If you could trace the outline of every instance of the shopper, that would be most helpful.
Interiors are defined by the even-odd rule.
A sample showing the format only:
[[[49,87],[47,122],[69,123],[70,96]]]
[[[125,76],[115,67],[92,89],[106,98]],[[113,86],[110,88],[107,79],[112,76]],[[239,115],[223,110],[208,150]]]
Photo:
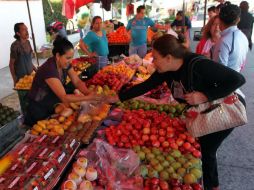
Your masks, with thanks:
[[[171,27],[175,28],[175,30],[178,30],[176,31],[184,29],[184,33],[185,31],[189,31],[189,30],[191,27],[191,23],[190,19],[186,16],[185,16],[183,11],[178,11],[176,15],[176,17],[172,24],[171,23]],[[184,18],[184,23],[183,21]]]
[[[53,57],[49,58],[38,70],[33,81],[32,87],[29,93],[29,103],[26,116],[25,117],[25,124],[31,126],[39,120],[45,119],[54,113],[54,107],[56,104],[61,102],[66,103],[83,101],[90,100],[100,100],[100,97],[93,94],[90,94],[84,82],[82,82],[76,74],[71,65],[72,58],[74,54],[73,44],[65,38],[62,38],[58,35],[53,44],[54,46],[52,51]],[[67,76],[69,76],[73,84],[82,94],[78,95],[70,94],[66,94],[65,88],[66,84],[66,80]]]
[[[16,39],[12,44],[10,50],[10,58],[9,65],[10,71],[13,79],[14,87],[18,80],[26,75],[29,75],[36,69],[32,62],[32,55],[33,51],[29,40],[29,35],[27,26],[23,23],[16,23],[14,26],[14,31],[15,33],[14,38]]]
[[[241,13],[240,9],[237,5],[231,4],[222,7],[219,15],[220,21],[221,38],[220,39],[216,44],[213,50],[212,57],[213,60],[233,69],[238,72],[241,70],[245,63],[248,50],[248,41],[246,37],[237,27],[237,25],[240,20],[240,13]]]
[[[209,21],[205,26],[203,30],[202,37],[196,48],[196,53],[199,54],[203,55],[209,58],[211,58],[211,48],[215,45],[213,44],[217,43],[220,37],[220,30],[219,26],[220,22],[219,17],[217,14],[216,16],[212,17]]]
[[[240,4],[241,13],[240,22],[238,23],[238,27],[246,36],[249,42],[249,48],[251,51],[252,47],[252,36],[253,26],[254,18],[251,13],[248,12],[249,8],[249,5],[247,1],[242,1]]]
[[[88,56],[93,57],[97,57],[98,61],[98,65],[99,69],[100,69],[107,65],[108,61],[108,57],[107,57],[109,53],[108,45],[108,41],[106,35],[106,31],[102,30],[102,20],[100,16],[97,16],[93,17],[90,30],[87,35],[82,39],[81,39],[79,43],[80,47]]]
[[[209,19],[210,19],[215,16],[217,15],[216,12],[216,7],[214,6],[210,6],[212,7],[208,8],[208,13]]]
[[[139,57],[144,58],[147,52],[147,30],[149,26],[154,27],[160,29],[168,29],[168,28],[161,25],[157,24],[149,18],[145,17],[145,6],[142,5],[137,8],[137,13],[135,17],[133,19],[129,20],[126,30],[131,32],[131,41],[129,49],[129,55],[137,54]]]
[[[172,35],[166,34],[155,41],[153,45],[153,62],[155,65],[157,71],[146,81],[127,90],[121,89],[119,95],[119,99],[122,101],[142,95],[165,82],[171,90],[174,98],[181,102],[185,102],[191,105],[195,105],[227,96],[245,83],[244,77],[239,73],[235,71],[202,56],[189,52],[189,50],[180,43],[184,42],[181,38],[177,39]],[[217,190],[219,185],[216,158],[216,152],[223,141],[230,133],[234,129],[229,129],[204,136],[199,138],[201,146],[202,156],[203,177],[205,189],[208,190]],[[195,59],[197,59],[195,65],[192,70],[192,74],[190,74],[189,64]],[[192,86],[194,91],[189,92],[190,75],[192,80]],[[113,102],[118,98],[108,99]],[[240,96],[240,100],[244,102],[244,101]]]

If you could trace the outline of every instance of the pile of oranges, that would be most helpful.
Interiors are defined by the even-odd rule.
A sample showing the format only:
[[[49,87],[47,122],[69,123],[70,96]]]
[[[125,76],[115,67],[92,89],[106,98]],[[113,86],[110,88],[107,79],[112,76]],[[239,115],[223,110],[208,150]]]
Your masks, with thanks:
[[[120,26],[122,27],[119,27],[116,31],[109,34],[108,34],[107,38],[108,36],[108,42],[111,44],[128,44],[130,42],[130,38],[126,29],[124,26]]]

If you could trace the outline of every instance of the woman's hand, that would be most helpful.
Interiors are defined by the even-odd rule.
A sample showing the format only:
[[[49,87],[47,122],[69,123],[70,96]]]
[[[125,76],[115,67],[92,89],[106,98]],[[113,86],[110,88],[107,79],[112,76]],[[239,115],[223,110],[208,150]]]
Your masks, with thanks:
[[[119,101],[119,97],[116,95],[112,96],[109,96],[105,97],[105,102],[110,103],[115,103]]]
[[[204,103],[208,101],[208,99],[205,94],[204,94],[201,92],[190,92],[192,93],[185,94],[185,99],[188,104],[192,105],[196,105]]]
[[[91,52],[87,54],[89,55],[87,56],[92,57],[97,57],[97,53],[95,52]]]

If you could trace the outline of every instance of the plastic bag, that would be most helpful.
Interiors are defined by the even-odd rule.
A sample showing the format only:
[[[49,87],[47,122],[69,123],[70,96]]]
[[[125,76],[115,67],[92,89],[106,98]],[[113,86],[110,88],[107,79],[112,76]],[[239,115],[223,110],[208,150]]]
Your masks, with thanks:
[[[106,189],[121,190],[139,190],[143,189],[143,179],[140,175],[139,164],[140,164],[139,159],[136,153],[130,149],[123,149],[115,148],[104,141],[100,139],[95,139],[93,143],[86,149],[80,152],[80,156],[85,156],[89,160],[89,164],[93,165],[97,170],[99,175],[99,179],[105,181]]]

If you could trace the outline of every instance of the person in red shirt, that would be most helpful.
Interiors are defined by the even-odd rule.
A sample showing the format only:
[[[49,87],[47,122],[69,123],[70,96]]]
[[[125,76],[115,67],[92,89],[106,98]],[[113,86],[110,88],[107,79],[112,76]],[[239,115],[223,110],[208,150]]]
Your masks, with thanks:
[[[220,32],[219,25],[220,23],[218,15],[213,17],[209,20],[209,21],[205,27],[203,31],[202,38],[198,44],[196,48],[196,53],[199,54],[203,55],[209,58],[211,58],[211,51],[210,51],[214,44],[219,40],[220,36]]]

